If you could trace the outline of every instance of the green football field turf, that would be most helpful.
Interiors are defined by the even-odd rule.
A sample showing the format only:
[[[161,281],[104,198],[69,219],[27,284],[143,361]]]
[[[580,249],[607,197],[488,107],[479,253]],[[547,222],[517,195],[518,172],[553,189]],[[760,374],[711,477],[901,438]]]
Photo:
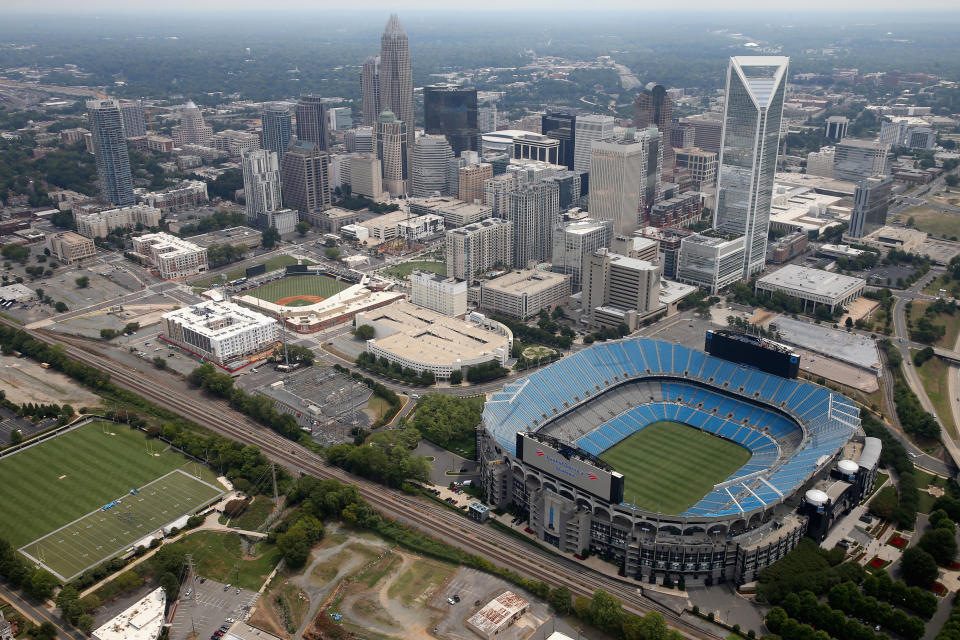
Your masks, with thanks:
[[[716,483],[722,482],[751,458],[749,450],[737,444],[677,422],[662,421],[651,424],[602,453],[599,457],[625,476],[624,501],[644,509],[669,514],[681,513],[711,491]]]
[[[135,543],[186,514],[191,513],[222,495],[223,489],[203,482],[182,469],[177,469],[138,489],[136,494],[130,492],[117,498],[117,504],[106,510],[101,508],[21,548],[21,552],[45,566],[63,580],[67,581],[115,554],[126,550]]]
[[[193,475],[197,467],[178,452],[164,450],[165,444],[154,440],[148,441],[143,433],[122,425],[94,422],[0,459],[0,535],[18,549],[98,509],[104,505],[181,467]],[[208,469],[200,468],[201,474],[206,483],[215,483],[215,477]],[[190,511],[186,508],[163,525]]]
[[[242,293],[267,301],[272,302],[288,297],[299,295],[307,295],[327,298],[349,287],[350,283],[342,282],[323,276],[291,276],[274,281]]]

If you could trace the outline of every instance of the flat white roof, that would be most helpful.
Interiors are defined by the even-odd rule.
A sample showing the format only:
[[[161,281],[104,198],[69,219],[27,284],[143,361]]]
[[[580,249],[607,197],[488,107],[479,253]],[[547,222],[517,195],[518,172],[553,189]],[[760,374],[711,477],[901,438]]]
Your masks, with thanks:
[[[156,640],[165,621],[164,614],[166,598],[163,588],[158,588],[112,619],[94,631],[92,636],[97,640]]]
[[[270,325],[276,323],[275,319],[239,305],[232,302],[209,300],[189,307],[185,307],[163,314],[162,319],[176,321],[181,325],[203,335],[213,338],[224,338],[230,335],[247,330],[253,327]]]
[[[831,272],[794,265],[788,265],[775,272],[763,277],[758,281],[758,285],[796,291],[809,294],[834,298],[842,297],[852,290],[866,284],[863,279],[843,275]]]

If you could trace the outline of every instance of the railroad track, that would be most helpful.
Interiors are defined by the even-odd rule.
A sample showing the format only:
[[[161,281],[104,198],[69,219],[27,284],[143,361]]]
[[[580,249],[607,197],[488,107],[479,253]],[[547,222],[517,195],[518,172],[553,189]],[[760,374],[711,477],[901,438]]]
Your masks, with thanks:
[[[46,332],[27,331],[33,338],[62,346],[70,357],[108,373],[115,384],[138,394],[221,435],[259,448],[268,459],[292,471],[306,473],[322,479],[334,479],[357,487],[362,497],[376,509],[431,536],[437,537],[472,554],[483,557],[495,565],[515,571],[526,577],[568,587],[574,595],[589,597],[600,588],[621,600],[626,611],[642,615],[650,611],[659,611],[671,626],[689,637],[705,640],[719,640],[724,637],[703,629],[680,617],[677,613],[644,595],[638,585],[603,574],[591,568],[520,541],[490,527],[483,526],[447,509],[414,499],[402,493],[353,475],[329,465],[317,454],[279,435],[239,414],[222,401],[207,399],[201,402],[194,396],[151,379],[146,379],[136,370],[93,352],[95,345],[83,339]],[[0,317],[0,322],[17,329],[23,328]]]

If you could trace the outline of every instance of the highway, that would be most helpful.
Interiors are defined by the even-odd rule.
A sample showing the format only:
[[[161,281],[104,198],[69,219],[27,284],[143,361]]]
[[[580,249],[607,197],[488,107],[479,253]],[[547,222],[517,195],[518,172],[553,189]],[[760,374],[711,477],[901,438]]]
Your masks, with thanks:
[[[533,545],[525,543],[490,527],[474,522],[452,511],[347,473],[329,465],[318,455],[248,419],[229,408],[226,403],[175,389],[81,347],[96,347],[63,336],[29,332],[37,339],[62,345],[70,357],[109,373],[113,382],[224,436],[259,448],[265,456],[295,473],[305,473],[321,478],[331,478],[357,486],[363,498],[379,511],[429,535],[454,545],[469,553],[482,556],[495,565],[513,570],[529,578],[543,580],[554,586],[566,585],[574,595],[590,596],[600,588],[620,599],[628,612],[640,614],[653,610],[659,611],[671,626],[693,638],[712,639],[721,637],[682,618],[671,610],[644,596],[639,583],[606,575],[564,557],[551,554]]]

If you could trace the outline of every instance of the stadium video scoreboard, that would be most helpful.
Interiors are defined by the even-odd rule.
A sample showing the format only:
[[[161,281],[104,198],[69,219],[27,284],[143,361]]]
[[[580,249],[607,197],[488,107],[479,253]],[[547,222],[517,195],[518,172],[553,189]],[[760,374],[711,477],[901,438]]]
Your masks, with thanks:
[[[250,267],[246,268],[246,277],[249,278],[264,274],[266,271],[266,265],[264,262],[263,264],[257,265]]]
[[[724,331],[707,330],[705,341],[705,351],[714,356],[739,364],[750,367],[785,378],[794,379],[798,377],[800,356],[784,345],[762,338],[754,336]]]
[[[624,476],[616,471],[609,471],[595,465],[584,459],[577,449],[571,446],[554,447],[538,440],[525,433],[517,432],[516,453],[518,458],[531,467],[537,468],[582,490],[615,504],[623,503],[624,487]]]

